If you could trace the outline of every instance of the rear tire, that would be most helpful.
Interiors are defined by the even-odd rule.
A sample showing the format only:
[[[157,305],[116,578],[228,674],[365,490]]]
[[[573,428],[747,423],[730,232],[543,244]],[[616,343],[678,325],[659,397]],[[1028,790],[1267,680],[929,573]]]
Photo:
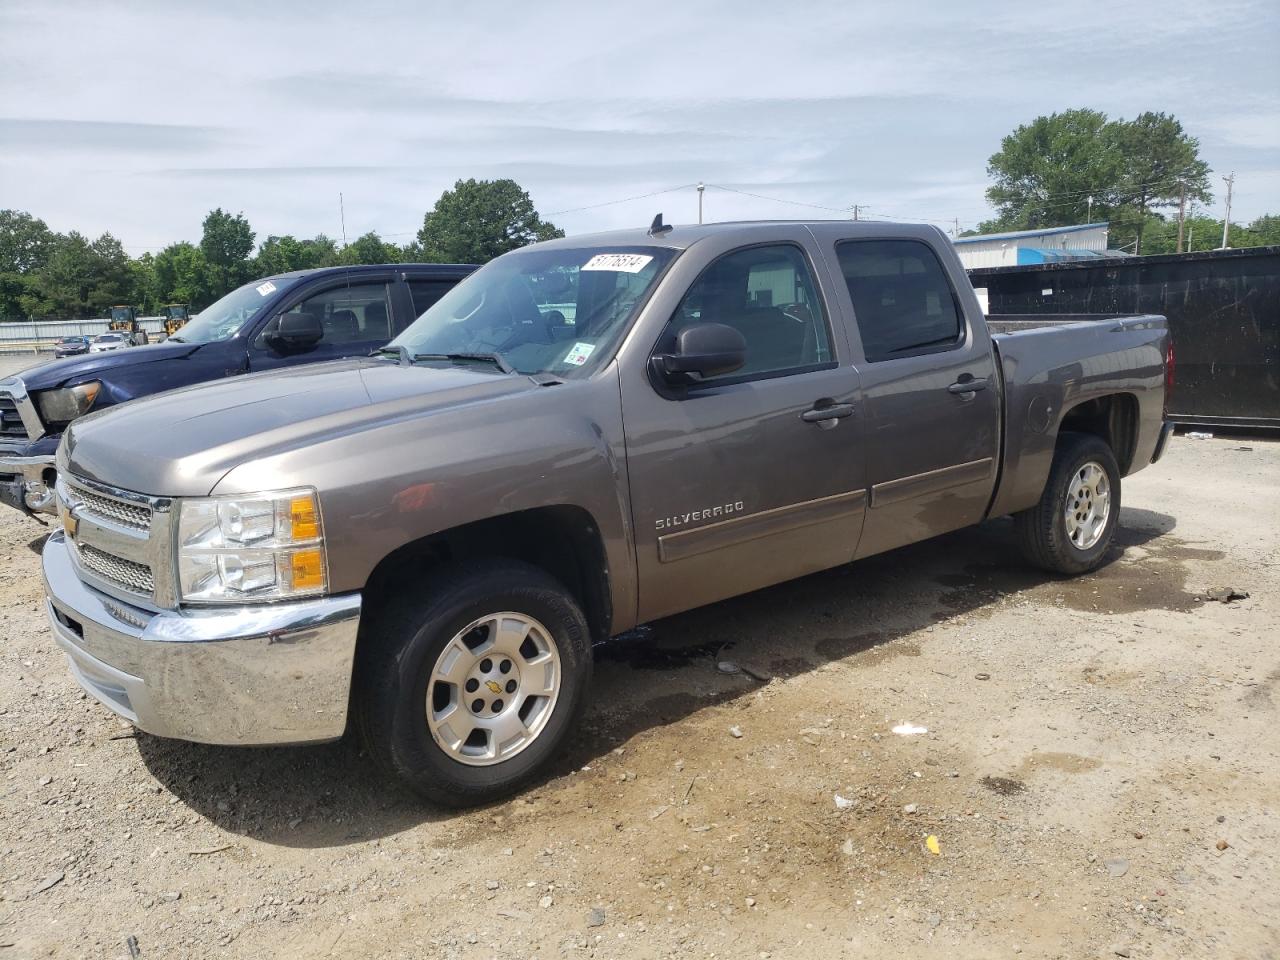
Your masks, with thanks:
[[[562,585],[539,568],[513,561],[499,560],[461,565],[432,576],[423,594],[397,598],[372,617],[364,634],[356,681],[356,722],[368,750],[383,768],[429,801],[448,807],[472,806],[505,797],[531,781],[562,744],[582,710],[592,665],[589,631],[579,605]]]
[[[1118,519],[1121,501],[1121,477],[1113,452],[1103,440],[1091,434],[1065,433],[1060,436],[1047,482],[1038,505],[1015,515],[1015,527],[1023,554],[1033,564],[1051,572],[1074,575],[1094,569],[1101,563],[1111,542]]]

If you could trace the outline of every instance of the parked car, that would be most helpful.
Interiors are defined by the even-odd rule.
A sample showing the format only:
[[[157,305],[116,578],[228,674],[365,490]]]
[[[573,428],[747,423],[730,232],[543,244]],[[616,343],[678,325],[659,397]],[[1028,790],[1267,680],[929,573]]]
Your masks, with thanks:
[[[109,332],[96,336],[90,343],[88,350],[91,354],[111,351],[128,348],[134,345],[126,333]]]
[[[326,268],[289,273],[253,281],[217,301],[161,343],[105,354],[95,351],[89,356],[49,362],[0,381],[0,501],[25,512],[53,513],[54,454],[66,425],[84,414],[147,395],[205,381],[371,353],[401,331],[475,267],[467,265],[401,264]],[[127,347],[128,333],[104,334],[120,338]]]
[[[80,355],[89,352],[90,340],[89,336],[73,335],[60,338],[55,342],[54,352],[55,358],[61,358]]]
[[[993,337],[949,238],[933,227],[838,221],[818,223],[744,223],[628,231],[538,243],[495,259],[435,303],[381,355],[207,384],[74,421],[58,450],[60,528],[42,551],[52,628],[84,690],[142,729],[160,736],[223,744],[281,744],[332,740],[344,734],[350,709],[372,755],[427,799],[453,805],[491,801],[534,778],[573,728],[589,689],[593,642],[645,622],[1011,513],[1029,561],[1057,574],[1079,574],[1103,562],[1118,521],[1122,479],[1159,459],[1170,431],[1163,410],[1172,368],[1166,322],[1157,315],[1051,326]],[[279,333],[314,339],[323,325],[306,310],[282,314]]]

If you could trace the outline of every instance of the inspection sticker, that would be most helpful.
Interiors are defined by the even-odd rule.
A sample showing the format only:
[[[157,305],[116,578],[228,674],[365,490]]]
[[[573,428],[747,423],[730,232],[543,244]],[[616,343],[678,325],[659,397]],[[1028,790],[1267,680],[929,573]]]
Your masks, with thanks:
[[[582,342],[576,342],[564,359],[565,364],[581,366],[586,363],[594,348],[594,344]]]
[[[584,271],[603,271],[633,273],[638,273],[654,258],[649,255],[618,253],[611,254],[598,254],[594,256],[584,265],[580,269]]]
[[[257,292],[264,297],[273,292],[278,288],[270,281],[266,281],[256,287]]]

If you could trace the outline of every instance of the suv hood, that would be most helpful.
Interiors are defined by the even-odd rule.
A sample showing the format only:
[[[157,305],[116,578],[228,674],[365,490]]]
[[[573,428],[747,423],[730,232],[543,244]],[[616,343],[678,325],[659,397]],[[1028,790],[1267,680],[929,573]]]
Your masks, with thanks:
[[[18,374],[29,392],[71,385],[95,379],[109,379],[110,371],[173,358],[188,356],[200,348],[202,344],[166,342],[57,359],[26,369]]]
[[[63,453],[71,473],[120,488],[157,496],[207,496],[228,471],[243,463],[367,428],[382,427],[399,418],[434,413],[476,402],[540,389],[529,377],[499,374],[486,368],[401,366],[393,361],[363,358],[302,366],[283,371],[235,377],[157,395],[75,420],[64,436]]]

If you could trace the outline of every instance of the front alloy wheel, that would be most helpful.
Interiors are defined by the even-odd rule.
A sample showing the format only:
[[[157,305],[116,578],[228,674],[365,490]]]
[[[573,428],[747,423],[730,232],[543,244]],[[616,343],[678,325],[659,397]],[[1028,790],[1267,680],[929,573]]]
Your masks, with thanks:
[[[549,630],[530,615],[509,611],[480,617],[457,632],[438,657],[428,685],[427,724],[437,744],[460,763],[483,766],[501,763],[519,754],[539,736],[555,708],[561,684],[561,668],[558,648]]]
[[[488,802],[511,794],[537,776],[571,731],[584,703],[591,670],[591,645],[585,618],[574,596],[544,570],[521,562],[496,558],[425,571],[420,590],[415,582],[376,602],[362,623],[357,664],[355,711],[357,723],[373,758],[412,789],[437,804],[458,807]]]

